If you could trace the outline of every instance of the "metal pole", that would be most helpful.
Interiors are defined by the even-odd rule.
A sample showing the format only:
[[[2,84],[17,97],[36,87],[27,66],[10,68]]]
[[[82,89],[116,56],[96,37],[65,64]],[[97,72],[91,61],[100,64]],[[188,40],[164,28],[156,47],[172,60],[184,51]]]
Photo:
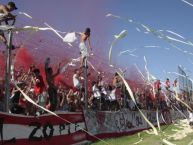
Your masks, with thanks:
[[[127,100],[126,89],[126,85],[125,87],[124,83],[122,83],[122,87],[123,97],[123,108],[126,108],[127,106]],[[123,71],[123,77],[125,77],[125,73]],[[125,72],[126,72],[126,71],[125,70]]]
[[[126,108],[127,106],[127,102],[126,89],[125,85],[123,83],[123,89],[124,101],[123,107]]]
[[[6,76],[5,89],[5,112],[9,112],[9,103],[10,93],[11,95],[10,90],[10,74],[11,58],[12,42],[12,30],[8,30],[8,37],[7,48],[6,53],[7,51],[6,55],[7,53],[6,68],[6,74],[5,78]]]
[[[88,82],[87,69],[87,58],[85,58],[84,61],[84,80],[85,92],[84,96],[85,106],[86,111],[88,108]]]
[[[189,85],[189,79],[187,75],[186,76],[186,93],[187,97],[186,100],[188,105],[190,102],[189,91],[189,87],[188,89]]]

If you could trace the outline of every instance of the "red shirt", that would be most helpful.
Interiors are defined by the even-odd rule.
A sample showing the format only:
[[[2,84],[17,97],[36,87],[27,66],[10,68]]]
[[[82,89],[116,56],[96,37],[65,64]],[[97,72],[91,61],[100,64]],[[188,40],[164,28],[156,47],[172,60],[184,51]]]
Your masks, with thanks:
[[[27,102],[24,97],[20,97],[19,100],[19,106],[21,106],[23,108],[27,108]]]
[[[150,99],[153,101],[157,100],[155,99],[155,95],[152,90],[150,93]]]
[[[158,79],[154,84],[154,88],[157,90],[161,89],[161,83]]]
[[[170,88],[170,81],[168,80],[166,80],[165,84],[167,88]]]
[[[174,80],[174,82],[173,86],[176,87],[177,87],[177,80]]]
[[[36,97],[37,96],[43,92],[45,88],[45,86],[42,76],[36,76],[35,79],[36,85],[35,83],[34,89]]]

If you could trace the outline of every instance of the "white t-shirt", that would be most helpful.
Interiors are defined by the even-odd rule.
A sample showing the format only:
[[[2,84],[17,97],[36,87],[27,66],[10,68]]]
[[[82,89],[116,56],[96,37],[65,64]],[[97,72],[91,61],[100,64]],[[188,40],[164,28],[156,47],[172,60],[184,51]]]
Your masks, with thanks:
[[[103,86],[102,89],[102,93],[105,95],[107,95],[107,92],[105,88]]]
[[[93,94],[95,98],[100,98],[101,96],[101,94],[97,86],[95,84],[92,88]]]
[[[116,89],[115,89],[111,91],[109,95],[109,100],[113,101],[116,100],[116,96],[115,93]]]
[[[79,88],[81,85],[77,74],[74,74],[73,77],[73,83],[74,87],[75,87]]]
[[[191,112],[189,112],[189,121],[192,122],[193,122],[193,113]]]

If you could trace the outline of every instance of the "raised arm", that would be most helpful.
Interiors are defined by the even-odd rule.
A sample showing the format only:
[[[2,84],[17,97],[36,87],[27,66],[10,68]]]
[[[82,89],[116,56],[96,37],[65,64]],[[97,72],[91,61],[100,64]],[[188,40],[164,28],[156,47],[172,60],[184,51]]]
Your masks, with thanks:
[[[59,63],[57,72],[52,76],[55,77],[60,74],[60,71],[61,67],[60,69],[61,63]]]
[[[50,58],[47,58],[45,62],[45,72],[47,76],[47,71],[49,67],[50,62]]]
[[[112,86],[116,86],[116,77],[114,77],[113,80],[112,84],[114,85]]]
[[[83,34],[80,32],[76,32],[74,33],[80,36]]]

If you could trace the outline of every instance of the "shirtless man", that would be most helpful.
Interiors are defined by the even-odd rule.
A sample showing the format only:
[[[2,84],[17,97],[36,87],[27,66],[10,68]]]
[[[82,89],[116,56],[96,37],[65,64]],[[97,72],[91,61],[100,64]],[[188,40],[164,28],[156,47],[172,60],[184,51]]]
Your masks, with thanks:
[[[85,32],[81,33],[79,33],[80,37],[80,42],[79,46],[81,55],[81,58],[80,63],[82,68],[83,66],[84,61],[89,55],[88,50],[86,46],[86,41],[88,41],[88,45],[91,51],[92,51],[90,40],[90,31],[91,33],[90,28],[86,28]]]
[[[14,2],[9,2],[7,3],[9,4],[5,5],[0,4],[0,24],[1,26],[1,22],[5,22],[6,25],[10,24],[8,22],[8,21],[13,20],[12,24],[10,25],[14,25],[15,21],[15,17],[17,16],[12,15],[11,12],[15,10],[17,10],[17,8]],[[3,42],[4,43],[7,45],[7,41],[2,30],[0,30],[0,38]]]
[[[59,65],[57,72],[54,74],[53,75],[53,71],[51,67],[49,66],[50,62],[50,58],[47,58],[45,63],[45,67],[46,79],[48,86],[49,102],[49,103],[46,108],[47,108],[52,111],[55,111],[58,103],[57,93],[57,89],[54,83],[54,79],[58,74],[59,76],[60,70],[60,62]]]

